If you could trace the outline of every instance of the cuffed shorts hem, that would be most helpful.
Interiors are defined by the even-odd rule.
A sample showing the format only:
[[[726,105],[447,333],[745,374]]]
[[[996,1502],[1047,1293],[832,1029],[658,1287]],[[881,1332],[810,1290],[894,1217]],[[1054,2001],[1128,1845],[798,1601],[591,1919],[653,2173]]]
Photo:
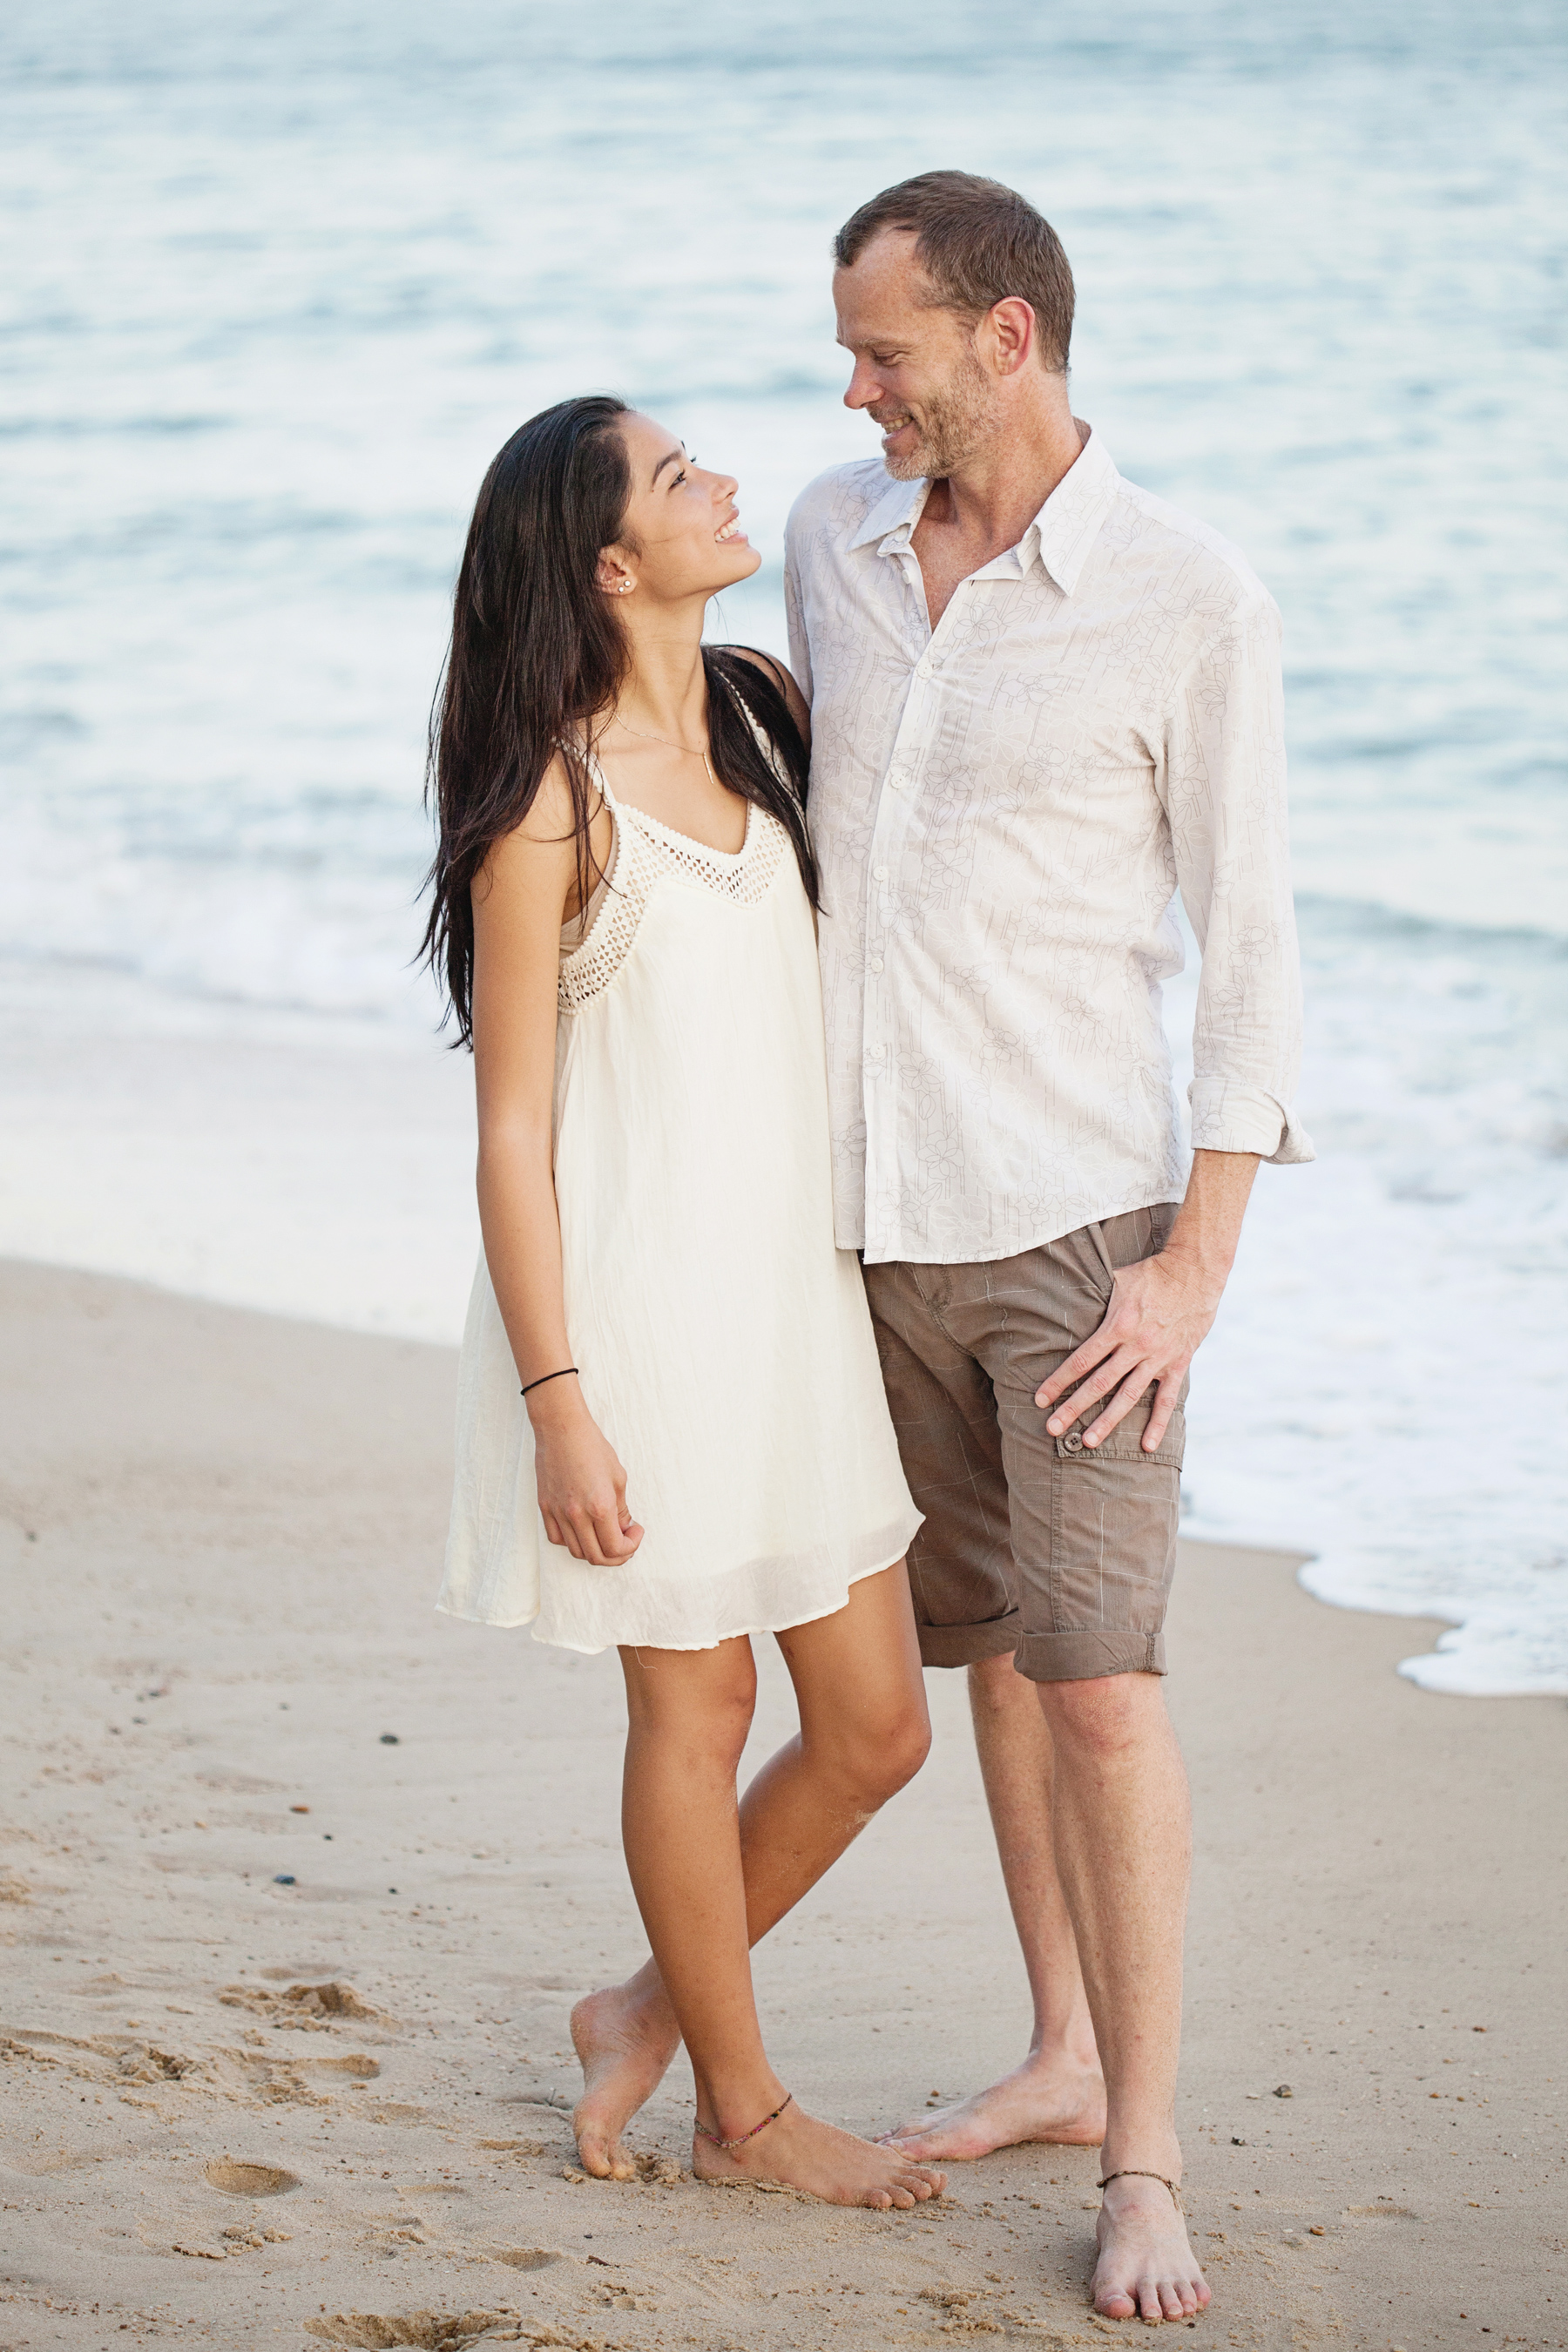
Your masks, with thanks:
[[[976,1664],[994,1655],[1011,1654],[1017,1650],[1021,1633],[1021,1612],[1016,1610],[1005,1616],[973,1625],[933,1626],[922,1622],[917,1623],[922,1665],[932,1667],[960,1667]]]
[[[1163,1637],[1085,1629],[1056,1633],[1024,1634],[1018,1643],[1015,1662],[1016,1672],[1037,1683],[1098,1678],[1129,1673],[1166,1674]]]

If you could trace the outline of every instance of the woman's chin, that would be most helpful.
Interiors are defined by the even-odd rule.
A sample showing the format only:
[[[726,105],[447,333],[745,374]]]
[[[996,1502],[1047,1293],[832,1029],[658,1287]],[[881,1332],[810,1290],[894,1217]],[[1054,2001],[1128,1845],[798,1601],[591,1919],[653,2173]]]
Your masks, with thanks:
[[[744,540],[729,543],[717,551],[723,567],[717,571],[710,593],[715,593],[752,575],[762,567],[762,553]]]

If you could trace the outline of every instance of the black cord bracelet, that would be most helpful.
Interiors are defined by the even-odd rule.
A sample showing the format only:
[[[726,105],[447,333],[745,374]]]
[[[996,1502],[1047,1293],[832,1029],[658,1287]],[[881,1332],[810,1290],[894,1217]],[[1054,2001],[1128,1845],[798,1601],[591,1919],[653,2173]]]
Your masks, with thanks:
[[[520,1394],[525,1396],[534,1388],[558,1378],[578,1373],[578,1368],[570,1366],[546,1375],[521,1388]]]

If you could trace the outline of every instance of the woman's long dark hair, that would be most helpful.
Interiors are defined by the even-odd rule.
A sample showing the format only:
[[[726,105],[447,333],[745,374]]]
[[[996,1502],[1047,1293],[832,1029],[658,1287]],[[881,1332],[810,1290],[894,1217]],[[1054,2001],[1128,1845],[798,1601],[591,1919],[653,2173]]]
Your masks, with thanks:
[[[596,878],[589,831],[600,800],[589,762],[595,733],[610,718],[632,661],[615,606],[596,583],[600,551],[620,541],[632,478],[617,423],[628,404],[609,395],[563,401],[529,420],[501,447],[481,485],[456,585],[451,645],[431,719],[426,797],[438,818],[438,845],[429,877],[434,898],[421,952],[443,980],[462,1043],[471,1045],[474,933],[470,889],[495,845],[525,818],[552,760],[561,755],[570,785],[580,894],[584,903]],[[805,820],[807,755],[775,677],[730,649],[704,646],[711,764],[728,788],[773,813],[788,830],[809,899],[818,905],[818,877]],[[752,721],[775,751],[777,769],[759,744]]]

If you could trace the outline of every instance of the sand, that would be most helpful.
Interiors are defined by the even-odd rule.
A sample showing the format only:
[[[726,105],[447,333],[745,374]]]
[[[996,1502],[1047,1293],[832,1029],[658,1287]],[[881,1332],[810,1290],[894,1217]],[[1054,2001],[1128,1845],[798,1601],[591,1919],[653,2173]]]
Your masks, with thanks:
[[[622,1703],[614,1659],[575,1659],[431,1613],[445,1516],[454,1360],[450,1351],[194,1303],[109,1276],[0,1267],[0,1543],[7,1591],[0,2043],[4,2057],[0,2347],[457,2345],[468,2341],[764,2352],[770,2347],[1093,2344],[1120,2332],[1087,2310],[1094,2154],[1030,2147],[953,2170],[942,2206],[906,2217],[834,2211],[785,2194],[703,2189],[685,2176],[691,2093],[679,2063],[636,2130],[647,2178],[620,2187],[578,2179],[568,2128],[570,1999],[641,1955],[616,1837]],[[1197,1839],[1182,2116],[1194,2230],[1215,2291],[1196,2338],[1242,2347],[1568,2346],[1568,2175],[1563,2145],[1567,1710],[1559,1700],[1437,1698],[1395,1678],[1412,1623],[1329,1611],[1300,1592],[1290,1557],[1187,1545],[1176,1587],[1170,1694],[1194,1779]],[[758,1957],[759,1990],[775,2063],[805,2103],[868,2131],[983,2081],[1019,2054],[1027,2012],[955,1675],[931,1676],[937,1743],[928,1769]],[[768,1660],[758,1746],[782,1736],[782,1678]]]

